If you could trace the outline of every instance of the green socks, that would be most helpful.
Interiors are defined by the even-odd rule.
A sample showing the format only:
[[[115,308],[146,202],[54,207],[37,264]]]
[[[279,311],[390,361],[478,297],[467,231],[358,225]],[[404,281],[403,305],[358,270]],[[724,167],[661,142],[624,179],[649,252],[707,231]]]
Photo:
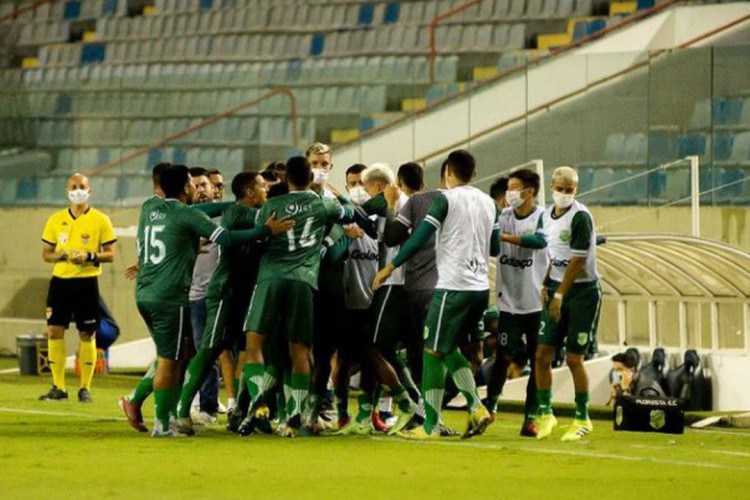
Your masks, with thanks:
[[[358,413],[356,416],[356,421],[360,423],[365,422],[369,420],[373,409],[373,403],[372,396],[366,393],[362,393],[358,398]]]
[[[470,412],[475,411],[481,404],[481,400],[476,387],[475,379],[467,360],[456,348],[444,358],[444,363],[451,375],[456,386],[466,400]]]
[[[416,408],[416,404],[412,401],[405,387],[401,385],[397,385],[391,389],[391,396],[396,403],[402,413],[409,413],[413,412]]]
[[[180,387],[178,386],[173,387],[160,389],[161,388],[154,389],[155,412],[156,424],[160,426],[162,431],[168,431],[170,427],[170,418],[175,415],[175,409],[180,393]]]
[[[177,406],[177,414],[178,418],[188,418],[190,414],[190,408],[192,401],[206,377],[209,368],[215,361],[218,354],[211,349],[200,348],[189,364],[179,398],[179,402]]]
[[[445,387],[446,369],[442,360],[431,354],[423,353],[423,375],[422,379],[423,391],[423,398],[425,410],[425,416],[424,429],[429,435],[437,427],[440,419],[440,414]]]
[[[291,380],[291,399],[288,404],[288,408],[292,408],[287,417],[291,420],[294,417],[301,414],[310,389],[311,377],[309,373],[302,374],[292,373]]]
[[[143,403],[153,391],[153,381],[156,373],[157,361],[154,361],[150,366],[147,372],[141,380],[127,397],[129,402],[136,405],[142,405]]]
[[[250,408],[254,404],[262,394],[261,390],[264,373],[264,365],[261,363],[245,363],[243,370],[246,384],[250,397]]]
[[[584,392],[576,393],[574,398],[575,404],[575,420],[588,420],[589,418],[588,406],[589,400],[589,391]]]
[[[538,402],[537,415],[547,415],[552,414],[552,403],[551,405],[552,394],[551,389],[547,389],[543,390],[539,389],[541,390],[537,390],[537,398]]]

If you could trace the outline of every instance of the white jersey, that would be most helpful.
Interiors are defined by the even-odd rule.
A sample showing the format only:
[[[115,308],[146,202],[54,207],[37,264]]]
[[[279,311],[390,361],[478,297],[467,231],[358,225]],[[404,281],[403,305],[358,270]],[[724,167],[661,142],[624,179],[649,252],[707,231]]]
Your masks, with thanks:
[[[498,294],[498,306],[500,311],[512,314],[527,314],[541,311],[540,293],[547,270],[549,261],[545,248],[528,248],[502,241],[496,268],[496,286]],[[542,218],[545,210],[537,205],[531,213],[522,218],[518,218],[513,208],[507,208],[502,211],[498,219],[500,232],[518,236],[531,235],[537,232],[542,232]]]
[[[464,185],[444,191],[436,198],[426,216],[425,221],[438,228],[437,247],[436,246],[438,277],[437,289],[459,291],[481,291],[489,289],[488,274],[490,249],[492,233],[496,226],[496,207],[492,199],[475,187]]]
[[[383,216],[378,216],[377,224],[378,240],[381,247],[381,252],[384,249],[385,256],[383,261],[384,263],[391,262],[398,253],[401,247],[400,246],[388,247],[383,243],[383,239],[387,217]],[[405,281],[404,268],[400,267],[395,269],[391,275],[382,285],[404,285]],[[396,207],[396,213],[398,213],[405,205],[409,198],[409,197],[401,191]]]
[[[379,260],[379,250],[377,241],[365,234],[365,235],[352,241],[349,248],[349,256],[345,263],[344,270],[344,284],[346,305],[347,309],[369,309],[373,297],[372,284],[378,270]]]
[[[575,283],[580,283],[596,281],[599,277],[596,266],[596,235],[593,223],[593,218],[587,207],[575,200],[573,204],[565,213],[558,217],[553,216],[555,206],[553,205],[545,210],[543,218],[543,229],[546,236],[550,261],[550,279],[557,282],[562,282],[571,257],[576,256],[586,258],[586,263],[579,276],[575,277]]]

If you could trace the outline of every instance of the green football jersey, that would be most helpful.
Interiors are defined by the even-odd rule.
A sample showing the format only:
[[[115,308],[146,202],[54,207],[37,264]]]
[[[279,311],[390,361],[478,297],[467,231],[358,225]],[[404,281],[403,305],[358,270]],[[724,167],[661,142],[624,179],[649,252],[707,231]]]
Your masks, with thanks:
[[[262,223],[273,213],[278,218],[289,216],[295,222],[295,227],[286,232],[271,237],[267,248],[261,260],[258,282],[280,280],[300,281],[308,284],[316,290],[321,257],[321,248],[327,223],[339,220],[345,215],[345,209],[335,200],[321,197],[310,189],[305,191],[294,191],[268,200],[258,213],[258,223]]]
[[[225,248],[220,248],[220,255],[219,262],[210,279],[207,290],[207,297],[219,297],[223,295],[228,286],[232,288],[240,288],[249,292],[257,276],[259,260],[259,244],[247,243],[240,245],[236,245]],[[255,225],[258,210],[241,204],[234,204],[223,212],[221,226],[229,230],[237,230],[252,229]]]
[[[136,301],[159,302],[164,304],[185,306],[189,303],[188,294],[192,279],[192,272],[199,249],[200,237],[215,241],[224,229],[211,222],[207,215],[174,199],[163,199],[155,196],[145,201],[141,207],[137,235],[138,257],[139,268],[136,286]]]

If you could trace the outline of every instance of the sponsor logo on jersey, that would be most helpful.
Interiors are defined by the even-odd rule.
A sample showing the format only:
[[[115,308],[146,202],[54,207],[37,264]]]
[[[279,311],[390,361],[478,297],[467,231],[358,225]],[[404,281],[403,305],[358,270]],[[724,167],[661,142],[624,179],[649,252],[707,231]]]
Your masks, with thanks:
[[[569,263],[569,260],[564,260],[553,257],[551,260],[551,265],[554,267],[567,267]]]
[[[559,234],[560,241],[564,243],[565,243],[569,242],[571,238],[570,231],[568,230],[562,230]]]
[[[60,244],[63,246],[67,244],[68,240],[68,234],[66,233],[61,233],[59,237]]]
[[[149,221],[151,222],[164,219],[167,215],[163,212],[159,211],[151,211],[149,214]]]
[[[291,216],[309,211],[311,208],[309,204],[292,203],[292,204],[285,206],[285,212]]]
[[[518,259],[514,257],[508,257],[507,255],[503,255],[499,261],[501,265],[505,265],[517,268],[524,269],[533,265],[533,259]]]
[[[355,250],[351,252],[350,257],[351,259],[360,260],[376,261],[379,259],[379,255],[377,252],[367,251]]]

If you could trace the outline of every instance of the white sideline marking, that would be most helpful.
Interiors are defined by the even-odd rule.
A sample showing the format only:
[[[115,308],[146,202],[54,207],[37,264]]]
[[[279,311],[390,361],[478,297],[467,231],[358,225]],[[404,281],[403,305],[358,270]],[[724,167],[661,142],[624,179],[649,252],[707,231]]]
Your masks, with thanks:
[[[750,453],[740,452],[736,451],[718,450],[708,450],[712,453],[725,455],[743,457],[750,457]]]
[[[532,453],[561,455],[604,459],[621,460],[635,462],[655,463],[669,465],[704,468],[729,470],[750,471],[750,467],[745,467],[727,466],[719,464],[703,462],[692,462],[676,460],[669,460],[647,457],[643,457],[606,453],[592,453],[572,450],[568,450],[549,448],[535,448],[524,446],[515,447],[503,445],[494,445],[486,443],[453,442],[445,441],[419,441],[395,440],[377,437],[371,437],[372,440],[381,441],[399,442],[406,444],[411,444],[466,447],[470,448],[491,449],[501,451],[520,451]]]
[[[19,368],[9,368],[11,369],[6,369],[0,370],[0,374],[6,374],[17,373],[20,371]]]
[[[723,431],[721,430],[697,429],[695,429],[694,432],[696,434],[705,433],[718,434],[735,436],[746,437],[750,437],[750,433],[744,432]]]
[[[48,416],[77,417],[99,420],[109,420],[124,421],[128,419],[123,417],[109,416],[101,416],[83,413],[72,412],[50,411],[23,409],[0,407],[0,412],[23,414]]]

